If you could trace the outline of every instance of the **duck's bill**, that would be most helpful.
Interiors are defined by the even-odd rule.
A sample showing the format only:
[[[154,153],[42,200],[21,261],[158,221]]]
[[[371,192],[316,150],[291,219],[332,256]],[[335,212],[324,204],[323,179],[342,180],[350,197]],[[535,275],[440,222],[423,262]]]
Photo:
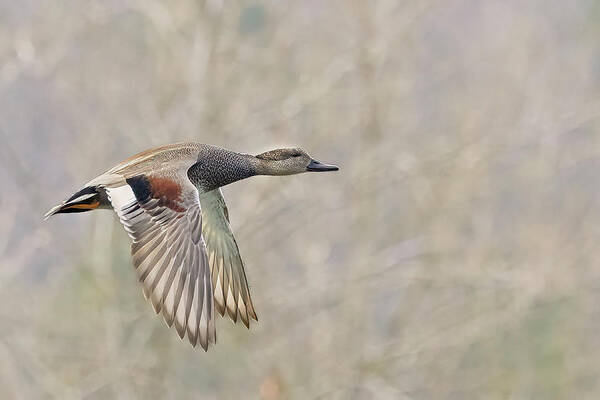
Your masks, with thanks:
[[[319,172],[336,171],[340,169],[337,166],[333,165],[325,164],[313,159],[309,164],[307,167],[307,171],[312,172]]]

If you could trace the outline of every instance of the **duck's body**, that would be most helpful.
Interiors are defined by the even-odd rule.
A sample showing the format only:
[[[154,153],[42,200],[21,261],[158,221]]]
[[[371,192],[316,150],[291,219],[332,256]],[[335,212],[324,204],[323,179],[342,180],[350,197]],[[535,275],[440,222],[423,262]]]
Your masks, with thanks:
[[[180,338],[186,335],[193,346],[199,343],[206,351],[209,343],[215,343],[214,305],[222,316],[226,312],[235,323],[239,316],[248,328],[250,318],[257,319],[251,299],[239,250],[230,228],[227,208],[219,187],[256,175],[286,175],[309,171],[329,171],[338,169],[313,160],[301,149],[279,149],[253,156],[234,152],[211,145],[195,143],[178,143],[147,150],[125,160],[91,181],[67,200],[49,211],[45,218],[58,213],[82,212],[100,208],[113,208],[132,240],[132,258],[146,297],[151,301],[156,313],[161,312],[169,326],[175,325]]]

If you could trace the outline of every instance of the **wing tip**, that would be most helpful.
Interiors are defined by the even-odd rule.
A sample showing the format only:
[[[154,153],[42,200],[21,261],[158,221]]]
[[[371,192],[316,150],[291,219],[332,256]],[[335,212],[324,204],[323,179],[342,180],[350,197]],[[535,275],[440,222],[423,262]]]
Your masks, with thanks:
[[[185,329],[181,327],[181,326],[176,320],[175,323],[175,328],[180,339],[183,339],[185,336]]]
[[[251,301],[249,301],[248,306],[248,312],[249,316],[257,322],[258,322],[258,318],[256,313],[254,309]]]
[[[223,317],[225,316],[225,305],[220,303],[217,301],[215,301],[215,305],[218,313]]]

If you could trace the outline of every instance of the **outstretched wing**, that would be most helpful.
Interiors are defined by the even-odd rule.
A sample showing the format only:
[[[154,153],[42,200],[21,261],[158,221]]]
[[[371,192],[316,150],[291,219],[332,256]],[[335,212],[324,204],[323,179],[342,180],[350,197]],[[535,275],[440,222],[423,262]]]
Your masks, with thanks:
[[[252,303],[242,260],[240,256],[238,246],[231,230],[229,223],[228,211],[220,189],[216,189],[199,195],[203,215],[202,234],[207,247],[211,269],[212,283],[214,290],[214,297],[217,309],[221,315],[225,315],[225,309],[232,320],[236,323],[238,314],[245,325],[249,328],[249,317],[258,320]]]
[[[150,299],[156,313],[162,312],[164,319],[169,326],[174,325],[181,339],[187,334],[188,339],[194,347],[198,342],[206,351],[209,343],[214,343],[216,339],[214,319],[214,304],[209,265],[205,245],[201,235],[202,219],[198,192],[187,178],[179,179],[176,175],[162,174],[141,174],[126,179],[126,184],[118,187],[107,188],[107,194],[122,223],[132,240],[131,251],[134,264],[146,298]]]

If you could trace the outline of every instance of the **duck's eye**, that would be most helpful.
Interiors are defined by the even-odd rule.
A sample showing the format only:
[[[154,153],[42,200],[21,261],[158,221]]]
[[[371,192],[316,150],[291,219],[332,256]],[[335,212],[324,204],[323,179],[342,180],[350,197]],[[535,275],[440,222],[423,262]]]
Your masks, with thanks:
[[[295,154],[292,154],[292,157],[299,157],[302,155],[298,153]]]

